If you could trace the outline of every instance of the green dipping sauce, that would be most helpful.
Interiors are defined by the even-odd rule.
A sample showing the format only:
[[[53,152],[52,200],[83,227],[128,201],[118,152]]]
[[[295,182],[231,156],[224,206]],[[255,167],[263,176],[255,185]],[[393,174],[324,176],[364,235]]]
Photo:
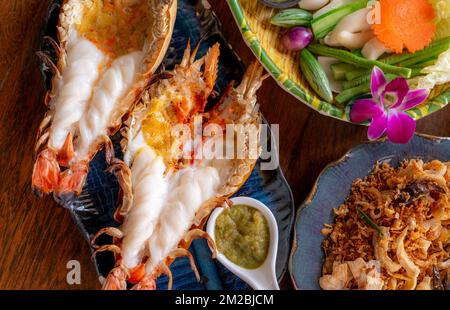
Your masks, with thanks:
[[[245,205],[235,205],[223,211],[216,220],[215,227],[215,239],[218,250],[234,263],[244,268],[251,269],[257,268],[263,264],[267,256],[270,242],[270,234],[267,220],[260,211],[252,207]]]

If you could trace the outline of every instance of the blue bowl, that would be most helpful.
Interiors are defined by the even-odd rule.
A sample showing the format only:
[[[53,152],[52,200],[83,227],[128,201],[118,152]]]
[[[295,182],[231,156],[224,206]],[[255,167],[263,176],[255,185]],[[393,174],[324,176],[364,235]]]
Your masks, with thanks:
[[[289,269],[294,286],[298,289],[309,290],[320,290],[319,281],[325,256],[322,249],[322,243],[325,237],[320,232],[325,223],[332,223],[334,219],[332,209],[341,205],[349,194],[353,180],[367,176],[372,171],[376,162],[386,162],[393,166],[397,166],[401,161],[416,158],[425,161],[436,159],[442,161],[450,161],[450,139],[416,134],[408,144],[404,145],[394,144],[385,139],[359,145],[352,149],[341,159],[327,166],[320,175],[308,197],[298,210],[296,217],[294,239],[289,265]]]

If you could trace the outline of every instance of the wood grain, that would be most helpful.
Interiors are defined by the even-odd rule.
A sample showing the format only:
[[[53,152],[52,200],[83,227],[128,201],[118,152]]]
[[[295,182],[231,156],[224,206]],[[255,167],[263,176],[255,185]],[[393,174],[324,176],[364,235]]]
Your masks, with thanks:
[[[44,91],[35,53],[39,44],[39,35],[50,0],[11,0],[0,2],[0,143],[0,269],[0,289],[96,289],[100,287],[90,257],[89,247],[73,224],[68,212],[59,207],[48,197],[40,199],[33,196],[30,190],[30,180],[33,162],[32,151],[36,131],[45,110],[43,103]],[[273,80],[269,78],[258,93],[262,111],[271,124],[280,124],[280,139],[279,144],[281,165],[292,188],[297,206],[303,201],[321,170],[329,163],[343,156],[350,147],[366,140],[366,128],[346,123],[323,116],[307,107],[280,89]],[[243,41],[225,0],[209,0],[224,26],[223,30],[228,40],[247,65],[254,60],[254,56]],[[448,107],[418,122],[418,132],[442,136],[450,136],[450,110]],[[66,283],[67,263],[71,260],[78,260],[82,266],[81,285],[70,285]],[[287,276],[283,286],[291,287]]]
[[[0,151],[1,155],[0,164],[0,289],[78,289],[99,288],[98,279],[90,259],[90,251],[88,245],[74,225],[68,211],[61,209],[49,196],[41,199],[32,196],[30,181],[33,162],[33,148],[36,131],[45,110],[43,102],[44,89],[38,66],[38,60],[35,53],[39,45],[39,35],[50,0],[14,0],[0,2],[0,118]],[[81,265],[81,285],[68,285],[66,281],[67,270],[66,265],[69,260],[78,260]]]

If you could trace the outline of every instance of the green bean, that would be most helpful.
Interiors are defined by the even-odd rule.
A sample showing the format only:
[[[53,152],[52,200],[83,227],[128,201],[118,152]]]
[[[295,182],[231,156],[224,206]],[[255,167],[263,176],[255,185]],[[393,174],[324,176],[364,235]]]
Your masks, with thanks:
[[[450,42],[450,37],[446,37],[438,40],[432,43],[426,48],[422,50],[415,53],[396,54],[387,56],[383,58],[379,59],[379,61],[390,65],[398,64],[403,67],[415,66],[420,64],[423,68],[428,65],[433,64],[438,55],[444,52],[449,48]],[[345,74],[347,80],[352,80],[365,74],[371,73],[370,71],[359,68],[350,71]]]
[[[364,74],[351,80],[342,82],[342,87],[345,89],[347,89],[355,87],[365,83],[369,83],[371,80],[371,73],[367,73],[369,74]]]
[[[349,81],[346,81],[342,82],[342,88],[347,89],[355,87],[365,83],[370,83],[372,74],[373,73],[369,72]],[[422,74],[421,71],[424,68],[417,67],[419,68],[412,68],[411,71],[411,77],[414,77]],[[395,76],[390,74],[387,74],[387,76],[390,80],[394,78],[395,78]]]
[[[335,97],[336,101],[337,102],[341,104],[342,104],[357,96],[370,92],[370,83],[365,83],[358,86],[344,90]]]
[[[396,55],[391,55],[384,58],[380,59],[380,61],[388,64],[398,64],[401,66],[409,66],[413,64],[419,63],[426,60],[436,56],[444,52],[449,48],[450,42],[450,36],[438,40],[432,43],[426,48],[422,50],[418,51],[414,53],[408,53]]]
[[[370,78],[363,83],[359,85],[344,90],[336,96],[336,101],[341,104],[342,104],[357,96],[367,93],[370,93]],[[395,78],[396,76],[392,74],[386,74],[385,76],[388,81],[389,81]]]
[[[436,57],[435,57],[431,59],[426,61],[415,64],[411,66],[412,70],[414,68],[423,68],[434,65],[437,59]]]
[[[312,44],[307,47],[312,53],[320,55],[325,56],[333,57],[343,62],[349,63],[354,65],[371,69],[373,66],[377,66],[386,73],[391,73],[404,76],[404,77],[409,78],[411,74],[411,69],[407,68],[393,66],[380,61],[365,59],[367,58],[360,57],[350,52],[344,50],[333,48],[326,46],[318,44]]]
[[[347,80],[352,80],[365,74],[370,73],[370,70],[365,68],[356,68],[356,69],[349,71],[345,73],[345,76]]]

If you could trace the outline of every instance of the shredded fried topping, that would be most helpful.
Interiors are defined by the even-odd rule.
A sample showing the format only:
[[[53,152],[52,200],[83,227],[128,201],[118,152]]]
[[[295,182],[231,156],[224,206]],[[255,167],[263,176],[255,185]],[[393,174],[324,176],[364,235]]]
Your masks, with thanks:
[[[381,164],[377,163],[373,172],[363,180],[358,179],[353,183],[350,194],[342,205],[334,211],[336,221],[332,224],[326,224],[322,232],[327,236],[322,245],[326,257],[323,267],[323,275],[319,282],[323,289],[433,289],[438,278],[441,287],[449,274],[450,238],[450,163],[443,163],[437,160],[425,163],[421,160],[411,160],[401,163],[399,167],[392,167],[386,163]]]

